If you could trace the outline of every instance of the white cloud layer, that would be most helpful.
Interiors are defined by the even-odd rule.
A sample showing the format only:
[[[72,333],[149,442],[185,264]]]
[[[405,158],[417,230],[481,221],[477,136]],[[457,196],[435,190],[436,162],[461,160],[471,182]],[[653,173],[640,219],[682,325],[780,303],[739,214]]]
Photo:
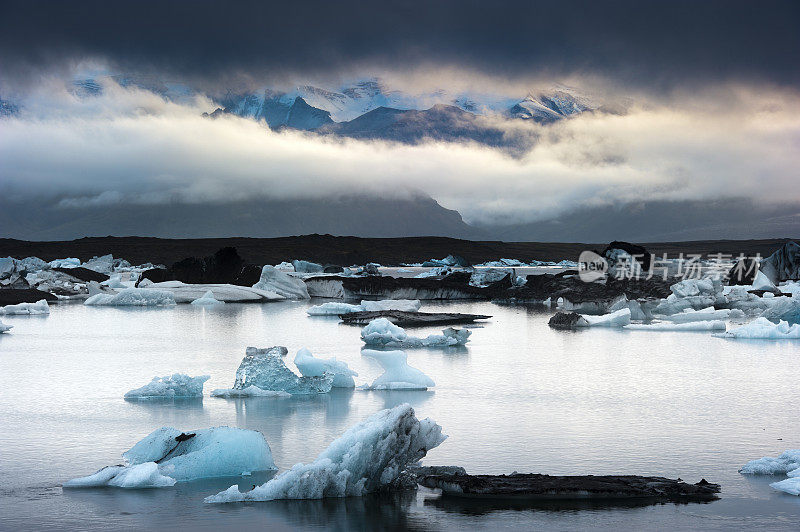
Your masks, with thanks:
[[[511,157],[499,150],[478,145],[429,142],[413,146],[381,142],[336,139],[292,131],[275,132],[251,120],[227,116],[214,120],[200,116],[215,106],[203,97],[184,105],[167,102],[157,95],[108,83],[102,96],[78,99],[58,83],[45,83],[27,99],[19,116],[0,120],[0,193],[16,199],[58,197],[65,204],[181,201],[192,202],[241,200],[254,197],[283,198],[317,198],[339,193],[357,193],[390,196],[421,190],[449,208],[457,209],[469,223],[520,223],[556,215],[582,205],[623,201],[704,199],[745,196],[761,202],[800,202],[797,172],[800,161],[800,96],[790,92],[729,88],[700,95],[674,95],[668,103],[636,105],[625,115],[584,115],[549,126],[517,121],[494,120],[511,135],[539,138],[532,149],[521,157]]]

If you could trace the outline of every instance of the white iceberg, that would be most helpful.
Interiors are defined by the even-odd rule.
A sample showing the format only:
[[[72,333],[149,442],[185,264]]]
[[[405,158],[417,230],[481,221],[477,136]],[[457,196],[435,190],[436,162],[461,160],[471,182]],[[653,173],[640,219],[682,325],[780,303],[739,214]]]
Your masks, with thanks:
[[[217,300],[214,296],[213,291],[209,290],[201,297],[196,299],[191,302],[192,305],[206,306],[210,306],[215,305],[224,304],[224,301]]]
[[[382,300],[376,301],[362,300],[359,305],[351,304],[340,302],[330,302],[308,308],[307,314],[313,316],[334,315],[336,316],[349,313],[367,311],[372,312],[379,311],[394,310],[410,312],[415,312],[419,310],[421,306],[420,300],[397,299],[395,300]]]
[[[581,327],[623,327],[630,324],[631,320],[631,309],[626,307],[611,313],[600,315],[592,315],[582,314],[574,326]]]
[[[101,273],[108,274],[112,273],[114,269],[113,264],[114,260],[112,255],[108,254],[100,257],[95,257],[84,263],[82,267]]]
[[[362,349],[362,356],[373,358],[383,367],[384,373],[374,380],[372,384],[362,388],[373,390],[424,390],[435,386],[435,382],[428,376],[421,371],[407,364],[407,354],[402,351],[379,351]]]
[[[746,339],[800,339],[800,324],[789,325],[787,321],[781,321],[776,324],[763,317],[759,317],[749,323],[740,327],[732,329],[724,333],[716,334],[715,336],[727,338]]]
[[[163,282],[146,284],[147,288],[170,293],[174,299],[176,303],[189,303],[201,297],[209,290],[213,292],[216,299],[223,302],[251,302],[284,300],[284,297],[274,292],[250,287],[227,284],[187,284],[180,281],[167,281]]]
[[[793,478],[788,478],[782,481],[771,483],[770,486],[774,489],[793,495],[800,496],[800,477],[795,477]]]
[[[0,315],[45,315],[50,313],[50,309],[46,300],[40,300],[35,303],[22,303],[0,307]]]
[[[404,329],[393,323],[386,318],[376,318],[363,328],[360,336],[366,345],[394,348],[427,347],[449,347],[463,345],[468,341],[471,331],[464,329],[447,328],[443,330],[441,335],[430,335],[425,338],[420,338],[408,335]]]
[[[213,390],[212,396],[219,397],[226,397],[245,396],[236,394],[233,390],[245,390],[253,386],[266,391],[283,392],[295,395],[304,395],[326,393],[330,391],[334,377],[332,373],[326,372],[319,376],[298,376],[286,366],[283,358],[288,352],[284,346],[273,346],[275,347],[261,349],[253,347],[247,347],[246,354],[237,370],[234,384],[232,389]]]
[[[322,359],[314,357],[310,350],[303,348],[297,352],[294,361],[295,365],[304,377],[323,377],[326,372],[333,375],[332,387],[341,388],[354,388],[355,384],[353,376],[358,376],[358,373],[350,369],[346,363],[335,358]]]
[[[685,323],[712,320],[720,320],[745,318],[744,311],[737,309],[715,309],[713,306],[697,310],[690,308],[685,309],[681,312],[667,316],[659,317],[665,320],[677,323]]]
[[[759,270],[756,274],[751,287],[752,290],[764,290],[770,292],[774,292],[779,291],[775,285],[763,272]]]
[[[81,266],[81,262],[79,258],[65,258],[63,259],[57,259],[50,261],[49,266],[52,268],[73,268]]]
[[[248,472],[275,470],[270,448],[261,432],[222,426],[184,433],[171,427],[157,429],[123,454],[125,465],[107,467],[90,476],[73,479],[63,484],[64,488],[78,488],[108,486],[127,488],[146,488],[170,486],[180,482],[204,478],[238,476]]]
[[[129,399],[164,398],[178,398],[203,397],[203,387],[205,382],[211,378],[207,375],[193,377],[183,374],[176,373],[170,376],[155,377],[148,384],[125,393],[124,398]]]
[[[276,293],[288,299],[309,299],[310,297],[305,282],[301,279],[291,276],[275,267],[266,264],[262,269],[260,280],[252,287],[257,289]]]
[[[750,461],[738,471],[743,474],[764,475],[771,475],[786,474],[793,477],[800,476],[800,449],[787,450],[777,457],[765,457],[755,460]]]
[[[712,320],[698,321],[681,323],[669,322],[658,322],[646,324],[633,324],[625,325],[623,329],[630,330],[670,331],[724,331],[726,327],[725,321]]]
[[[800,323],[800,294],[793,297],[780,297],[774,299],[774,303],[761,314],[762,317],[772,320],[784,320],[791,324],[795,324]]]
[[[403,404],[392,409],[380,411],[352,427],[336,440],[310,464],[300,464],[248,492],[240,492],[237,485],[205,499],[206,503],[226,503],[248,501],[266,501],[280,499],[318,499],[330,497],[360,496],[378,491],[395,483],[407,465],[415,463],[426,455],[428,451],[440,445],[448,436],[441,434],[441,427],[431,419],[418,420],[411,405]]]
[[[168,306],[175,305],[175,300],[173,296],[170,292],[145,288],[127,288],[115,294],[110,294],[100,293],[90,296],[83,304],[93,306]]]
[[[114,274],[109,277],[109,279],[100,284],[109,288],[118,289],[123,289],[129,287],[123,283],[121,279],[121,274]]]
[[[4,333],[12,329],[14,327],[13,326],[5,324],[1,321],[0,322],[0,333]]]

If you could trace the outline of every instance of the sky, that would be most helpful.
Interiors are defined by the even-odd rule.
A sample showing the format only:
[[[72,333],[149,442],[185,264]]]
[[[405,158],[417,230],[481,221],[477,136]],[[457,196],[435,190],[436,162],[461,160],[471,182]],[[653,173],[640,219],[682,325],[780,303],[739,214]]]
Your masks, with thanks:
[[[687,200],[744,197],[766,203],[800,203],[797,169],[800,164],[800,2],[681,1],[449,2],[145,2],[2,1],[0,24],[0,98],[18,103],[24,111],[0,121],[0,193],[22,202],[56,197],[61,205],[225,201],[252,198],[321,198],[344,191],[400,196],[419,189],[476,224],[515,224],[555,216],[581,205],[646,200]],[[251,120],[229,116],[219,120],[204,120],[202,113],[216,108],[211,98],[233,88],[239,90],[312,84],[332,88],[350,80],[379,77],[390,87],[414,94],[440,89],[496,94],[519,99],[535,88],[562,82],[603,99],[627,102],[625,114],[589,114],[548,126],[491,116],[484,117],[508,135],[531,139],[529,151],[514,155],[471,143],[426,142],[413,146],[382,142],[333,139],[295,131],[274,132]],[[146,75],[186,83],[202,93],[175,103],[143,90],[120,87],[106,79],[102,96],[89,99],[74,96],[70,80],[94,72]]]

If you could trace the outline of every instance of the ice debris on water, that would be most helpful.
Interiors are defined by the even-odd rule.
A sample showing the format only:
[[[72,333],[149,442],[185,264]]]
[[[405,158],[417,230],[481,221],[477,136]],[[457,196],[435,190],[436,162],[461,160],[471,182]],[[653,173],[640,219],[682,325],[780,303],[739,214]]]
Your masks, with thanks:
[[[291,276],[277,268],[270,265],[263,266],[259,281],[252,288],[276,293],[288,299],[309,299],[309,295],[304,280]]]
[[[288,352],[284,346],[276,346],[269,348],[263,348],[247,347],[246,354],[237,370],[234,384],[232,389],[213,390],[212,396],[221,397],[245,396],[241,393],[237,393],[233,390],[240,390],[244,392],[252,386],[264,391],[283,392],[294,395],[304,395],[326,393],[330,391],[334,378],[334,374],[326,372],[319,376],[298,376],[287,367],[283,358]]]
[[[743,339],[800,339],[800,324],[790,325],[785,321],[781,321],[776,324],[763,317],[759,317],[754,320],[740,327],[735,328],[723,333],[716,334],[715,336],[726,338]]]
[[[176,374],[160,377],[154,377],[150,382],[143,386],[129,391],[123,397],[129,399],[166,398],[179,398],[202,397],[204,383],[211,378],[207,375],[193,377],[184,374],[174,373]]]
[[[800,495],[800,449],[786,451],[776,458],[770,457],[766,457],[751,461],[744,465],[739,472],[743,474],[762,475],[774,475],[785,474],[790,478],[769,484],[771,488],[793,495]]]
[[[100,293],[90,296],[83,304],[93,306],[168,306],[175,305],[175,299],[171,293],[164,291],[142,288],[127,288],[115,294],[110,294]]]
[[[464,345],[468,341],[471,331],[464,329],[447,328],[439,335],[433,334],[424,338],[420,338],[408,335],[404,329],[385,318],[376,318],[363,328],[360,336],[366,345],[396,348],[431,347],[448,347]]]
[[[376,301],[364,300],[358,305],[339,302],[329,302],[307,308],[307,314],[312,316],[329,315],[339,315],[357,312],[370,312],[390,310],[396,310],[408,312],[414,312],[419,311],[421,304],[420,300],[413,300],[400,299],[396,300],[382,300]]]
[[[154,431],[123,454],[124,464],[104,468],[89,476],[73,479],[63,484],[64,488],[82,488],[106,486],[125,488],[152,488],[172,486],[177,482],[189,481],[202,478],[238,476],[246,472],[276,470],[270,448],[262,433],[250,430],[223,426],[197,430],[185,433],[171,427],[163,427]]]
[[[310,464],[298,464],[265,483],[248,492],[240,492],[238,484],[206,498],[206,503],[227,503],[247,501],[266,501],[280,499],[318,499],[329,497],[361,496],[389,488],[395,484],[405,468],[423,458],[427,452],[441,444],[448,436],[441,434],[441,427],[429,418],[418,420],[413,409],[409,404],[403,404],[394,408],[380,411],[352,427],[337,439]]]
[[[49,305],[46,300],[42,299],[34,303],[23,303],[8,305],[0,307],[0,315],[45,315],[50,313]]]

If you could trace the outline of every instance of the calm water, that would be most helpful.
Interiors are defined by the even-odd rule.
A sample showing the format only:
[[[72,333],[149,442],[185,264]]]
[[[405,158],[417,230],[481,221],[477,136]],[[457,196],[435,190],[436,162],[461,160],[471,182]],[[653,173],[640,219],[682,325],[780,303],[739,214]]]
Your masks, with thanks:
[[[507,528],[707,529],[736,528],[797,529],[800,525],[800,498],[778,493],[767,487],[773,478],[743,478],[736,470],[748,460],[800,447],[798,368],[800,345],[791,342],[731,341],[711,337],[709,333],[596,330],[561,332],[548,329],[549,314],[536,309],[480,303],[428,303],[422,308],[491,314],[494,319],[474,332],[466,349],[409,350],[409,362],[435,378],[435,392],[338,392],[311,398],[230,400],[210,398],[172,403],[130,403],[121,395],[156,376],[177,372],[212,375],[205,388],[230,387],[246,346],[287,345],[291,360],[299,347],[308,347],[315,355],[343,359],[359,373],[358,383],[373,380],[382,370],[360,354],[359,329],[338,324],[336,319],[306,317],[307,302],[197,308],[186,304],[169,309],[113,309],[70,304],[53,306],[50,317],[10,316],[2,320],[16,327],[0,340],[0,529],[158,528],[390,528],[449,529],[457,526]],[[121,460],[120,454],[155,428],[167,425],[186,430],[227,424],[264,432],[279,468],[310,461],[348,427],[376,411],[404,402],[412,403],[420,417],[433,417],[451,437],[427,456],[424,463],[463,465],[471,473],[539,472],[556,474],[621,473],[662,475],[697,482],[701,477],[723,484],[722,500],[709,504],[626,507],[522,507],[442,501],[429,489],[402,496],[207,506],[201,498],[241,481],[242,486],[265,481],[263,477],[202,481],[153,490],[61,490],[60,483]],[[419,336],[435,332],[436,328],[414,330]]]

